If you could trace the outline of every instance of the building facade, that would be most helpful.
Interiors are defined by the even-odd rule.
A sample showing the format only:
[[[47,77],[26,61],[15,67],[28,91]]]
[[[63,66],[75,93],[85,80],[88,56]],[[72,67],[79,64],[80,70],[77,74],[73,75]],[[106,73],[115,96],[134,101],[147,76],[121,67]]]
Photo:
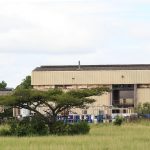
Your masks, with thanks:
[[[50,88],[59,88],[67,90],[74,89],[80,89],[100,87],[109,87],[111,90],[111,92],[103,94],[102,96],[94,96],[96,102],[90,106],[88,110],[74,110],[81,114],[90,114],[97,115],[101,113],[111,115],[116,113],[127,114],[133,113],[133,109],[140,103],[150,102],[150,64],[140,65],[85,65],[63,66],[44,66],[38,67],[32,71],[32,84],[34,89],[43,90],[47,90]]]

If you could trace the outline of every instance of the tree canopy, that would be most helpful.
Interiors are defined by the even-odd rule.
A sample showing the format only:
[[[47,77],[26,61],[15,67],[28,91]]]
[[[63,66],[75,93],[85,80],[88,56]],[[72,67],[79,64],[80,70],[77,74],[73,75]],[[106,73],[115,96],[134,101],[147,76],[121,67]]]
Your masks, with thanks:
[[[31,81],[31,76],[26,76],[26,78],[22,80],[21,84],[17,86],[17,89],[31,89],[32,88]]]
[[[105,88],[98,88],[90,89],[76,90],[66,91],[68,92],[58,89],[51,89],[48,91],[40,91],[32,89],[23,89],[19,88],[13,92],[13,94],[5,96],[0,96],[0,105],[10,106],[18,108],[24,108],[29,110],[35,113],[44,120],[46,124],[50,127],[52,123],[56,122],[57,118],[57,115],[62,113],[63,111],[72,109],[73,108],[84,108],[88,107],[88,105],[96,101],[89,96],[92,96],[101,95],[104,93],[109,91],[109,89]],[[41,113],[38,108],[40,107],[48,108],[44,110],[45,114]]]
[[[7,83],[4,81],[3,80],[0,84],[0,90],[5,89],[7,87]]]

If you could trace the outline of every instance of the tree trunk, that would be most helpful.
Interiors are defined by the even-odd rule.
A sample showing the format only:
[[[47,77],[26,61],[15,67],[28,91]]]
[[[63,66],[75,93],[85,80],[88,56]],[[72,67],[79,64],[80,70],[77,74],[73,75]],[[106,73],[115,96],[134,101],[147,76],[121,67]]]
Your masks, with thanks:
[[[53,112],[53,115],[48,117],[50,118],[48,119],[50,119],[48,124],[49,132],[49,133],[53,133],[53,131],[52,131],[57,120],[57,114]]]

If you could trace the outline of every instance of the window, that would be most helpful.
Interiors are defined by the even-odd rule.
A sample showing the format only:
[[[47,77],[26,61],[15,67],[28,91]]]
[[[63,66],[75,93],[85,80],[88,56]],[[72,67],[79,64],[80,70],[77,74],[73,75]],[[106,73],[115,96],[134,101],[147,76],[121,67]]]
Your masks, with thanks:
[[[120,110],[118,109],[113,109],[112,111],[113,115],[115,113],[119,114],[120,112]]]
[[[125,109],[124,108],[123,113],[127,113],[127,110]]]

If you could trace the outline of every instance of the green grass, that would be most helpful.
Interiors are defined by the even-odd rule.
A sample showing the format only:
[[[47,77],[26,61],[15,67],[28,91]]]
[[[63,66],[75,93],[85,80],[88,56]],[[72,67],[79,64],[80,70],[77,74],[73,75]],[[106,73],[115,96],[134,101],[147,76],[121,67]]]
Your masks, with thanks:
[[[150,148],[150,122],[142,121],[141,122],[129,124],[125,124],[121,126],[105,125],[93,125],[92,124],[90,133],[88,135],[70,136],[57,136],[37,137],[24,137],[20,138],[16,137],[0,137],[0,150],[149,150]]]

